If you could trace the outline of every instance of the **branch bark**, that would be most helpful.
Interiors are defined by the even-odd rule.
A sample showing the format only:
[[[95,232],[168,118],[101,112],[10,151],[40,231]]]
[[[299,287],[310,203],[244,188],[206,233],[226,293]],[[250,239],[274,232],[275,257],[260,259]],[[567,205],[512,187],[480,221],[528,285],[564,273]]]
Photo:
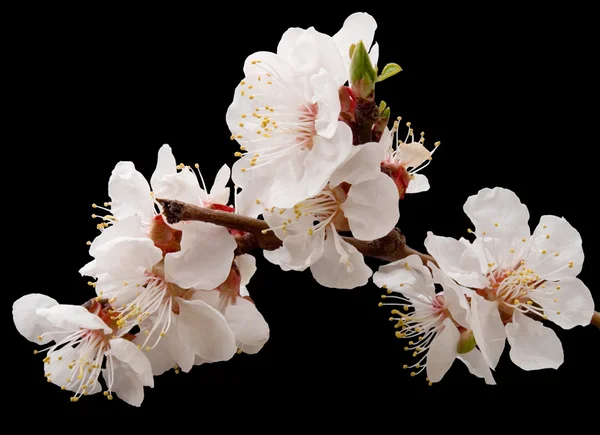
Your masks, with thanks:
[[[235,236],[238,246],[235,252],[237,256],[257,249],[274,250],[282,246],[282,241],[271,231],[261,232],[269,228],[265,221],[232,213],[204,208],[176,200],[156,199],[163,206],[163,213],[170,224],[188,220],[206,222],[245,232],[245,235]],[[344,240],[353,246],[365,256],[376,258],[390,262],[396,261],[405,258],[410,255],[418,255],[426,266],[429,261],[437,265],[433,257],[410,248],[406,243],[406,238],[398,228],[394,228],[390,233],[379,239],[372,241],[363,241],[350,237],[343,237]],[[600,312],[595,312],[590,324],[600,328]]]
[[[236,255],[240,255],[256,249],[274,250],[282,246],[282,241],[271,231],[262,233],[269,228],[265,221],[232,213],[204,208],[176,200],[156,199],[163,206],[163,213],[169,224],[189,220],[206,222],[245,232],[243,236],[235,236],[238,243]],[[406,238],[398,228],[394,228],[390,233],[379,239],[372,241],[363,241],[350,237],[343,237],[344,240],[353,246],[365,256],[376,258],[390,262],[399,260],[413,254],[418,255],[425,265],[429,260],[437,265],[433,257],[419,252],[406,245]]]

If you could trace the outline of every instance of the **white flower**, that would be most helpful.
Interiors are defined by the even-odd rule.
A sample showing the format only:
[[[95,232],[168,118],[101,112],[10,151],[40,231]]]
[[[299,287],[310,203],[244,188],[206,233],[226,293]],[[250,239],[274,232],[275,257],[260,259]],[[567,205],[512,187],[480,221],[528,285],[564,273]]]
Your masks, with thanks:
[[[397,321],[396,328],[403,328],[395,333],[398,338],[406,338],[410,340],[404,350],[410,351],[417,360],[414,364],[402,366],[406,369],[411,369],[411,376],[415,376],[426,370],[429,383],[440,381],[457,358],[464,362],[472,374],[485,379],[487,384],[495,384],[493,377],[479,350],[473,349],[460,355],[457,351],[462,332],[469,330],[471,314],[467,299],[462,288],[451,280],[433,264],[429,263],[431,270],[424,266],[419,256],[412,255],[406,258],[380,267],[379,271],[374,274],[373,279],[375,284],[387,290],[387,295],[381,296],[387,301],[379,306],[402,307],[393,309],[390,320]],[[443,291],[436,293],[435,283],[441,284]]]
[[[29,340],[43,345],[54,340],[54,344],[34,353],[47,352],[44,362],[45,377],[51,382],[74,393],[70,401],[78,401],[81,396],[99,393],[102,389],[98,379],[101,371],[107,388],[104,394],[111,400],[113,392],[130,405],[140,406],[144,397],[143,386],[154,387],[150,362],[139,348],[127,339],[128,334],[121,334],[109,326],[100,316],[108,320],[109,316],[99,303],[91,308],[98,312],[94,314],[82,306],[60,305],[53,299],[41,294],[27,294],[13,303],[13,320],[18,331]]]
[[[584,258],[581,236],[565,219],[550,215],[542,216],[532,235],[528,225],[529,213],[527,208],[512,191],[498,187],[493,189],[484,188],[476,195],[469,197],[463,208],[475,226],[476,239],[472,244],[465,239],[457,240],[428,233],[425,245],[430,254],[434,256],[443,271],[460,284],[475,289],[469,290],[472,312],[472,328],[477,342],[489,366],[495,367],[503,351],[507,338],[511,346],[510,356],[514,363],[525,370],[560,367],[564,359],[562,346],[555,332],[534,319],[548,319],[565,329],[590,323],[593,313],[593,300],[587,287],[576,277],[582,268]]]
[[[302,271],[309,267],[315,279],[323,286],[337,288],[352,288],[366,284],[372,272],[365,264],[363,255],[338,235],[338,231],[351,231],[354,237],[361,240],[372,240],[385,236],[393,229],[399,219],[398,202],[398,193],[392,180],[378,169],[382,158],[382,147],[375,142],[354,147],[353,152],[331,177],[331,183],[317,195],[295,204],[291,209],[274,209],[265,210],[264,217],[270,228],[283,242],[283,246],[275,251],[265,251],[264,255],[271,262],[279,265],[285,270],[293,270]]]
[[[351,60],[350,55],[350,47],[362,40],[365,47],[369,52],[369,56],[372,64],[376,69],[379,55],[379,48],[378,43],[373,44],[374,36],[377,24],[374,18],[367,13],[361,12],[357,12],[349,16],[345,21],[342,28],[332,37],[339,51],[344,63],[344,69],[348,77]]]
[[[270,206],[290,207],[304,199],[318,194],[326,185],[332,173],[347,157],[352,149],[352,132],[349,126],[338,120],[341,108],[336,80],[322,67],[309,76],[300,76],[281,56],[266,52],[259,52],[252,55],[246,60],[244,68],[245,77],[236,88],[234,99],[227,112],[226,119],[232,134],[231,138],[239,143],[241,152],[235,154],[241,158],[233,165],[232,178],[236,185],[242,188],[237,202],[250,214],[260,213],[257,200]]]
[[[187,315],[190,307],[211,307],[211,316],[215,313],[222,314],[231,335],[235,337],[235,344],[239,350],[250,354],[257,353],[269,339],[269,327],[250,299],[246,286],[256,269],[255,258],[247,254],[235,258],[235,265],[226,281],[213,290],[191,290],[186,293],[183,315]],[[154,375],[159,375],[174,367],[177,374],[181,370],[188,372],[194,365],[212,361],[205,351],[195,351],[189,343],[198,340],[194,336],[210,335],[214,337],[217,331],[212,330],[213,326],[206,323],[201,314],[197,319],[192,318],[180,320],[175,316],[170,320],[178,325],[176,333],[166,335],[160,340],[160,329],[156,328],[156,318],[151,318],[140,326],[144,334],[139,334],[135,341],[142,346],[148,341],[158,343],[147,355],[151,362]],[[201,342],[214,346],[221,346],[218,341],[205,340]],[[223,335],[222,322],[219,322],[219,334]],[[217,339],[224,340],[224,336]],[[230,342],[228,336],[225,341]]]
[[[387,128],[384,132],[380,141],[385,150],[385,157],[382,162],[381,166],[382,170],[393,179],[398,189],[401,199],[407,193],[417,193],[429,190],[430,186],[427,177],[419,173],[423,169],[429,165],[432,159],[432,155],[440,144],[440,142],[435,142],[433,151],[430,151],[424,147],[424,133],[422,132],[418,141],[414,140],[414,132],[409,122],[406,124],[409,129],[404,140],[400,139],[398,131],[400,118],[394,122],[393,128],[391,134]]]

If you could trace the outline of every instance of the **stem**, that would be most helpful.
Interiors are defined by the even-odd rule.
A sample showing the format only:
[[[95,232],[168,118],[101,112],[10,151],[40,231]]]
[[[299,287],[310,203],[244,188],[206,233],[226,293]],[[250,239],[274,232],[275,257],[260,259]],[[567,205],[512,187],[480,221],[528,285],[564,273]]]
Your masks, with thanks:
[[[238,245],[235,255],[240,255],[256,249],[274,250],[282,246],[282,241],[270,230],[263,235],[262,231],[269,228],[265,221],[232,213],[204,208],[176,200],[156,199],[163,206],[163,213],[168,223],[172,224],[182,221],[202,221],[242,231],[248,234],[236,237]],[[425,265],[429,261],[437,264],[431,255],[423,254],[407,246],[405,237],[397,227],[387,235],[374,241],[363,241],[350,237],[343,237],[344,240],[352,245],[365,256],[376,258],[390,262],[396,261],[413,254],[419,256]]]

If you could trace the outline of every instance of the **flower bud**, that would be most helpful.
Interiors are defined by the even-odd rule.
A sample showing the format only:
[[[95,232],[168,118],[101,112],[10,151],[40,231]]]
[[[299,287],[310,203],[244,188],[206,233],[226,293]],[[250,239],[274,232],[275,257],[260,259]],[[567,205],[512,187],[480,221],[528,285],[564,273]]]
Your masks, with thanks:
[[[379,116],[375,123],[373,127],[372,140],[378,143],[384,131],[387,126],[391,113],[390,108],[386,107],[386,103],[382,101],[379,107]]]
[[[350,69],[350,76],[351,88],[358,97],[364,99],[373,100],[374,96],[374,86],[377,79],[377,74],[372,64],[367,50],[362,41],[359,41],[353,51]]]
[[[469,329],[462,332],[459,342],[457,346],[457,352],[460,354],[465,354],[471,351],[475,348],[476,344],[475,338],[472,330]]]

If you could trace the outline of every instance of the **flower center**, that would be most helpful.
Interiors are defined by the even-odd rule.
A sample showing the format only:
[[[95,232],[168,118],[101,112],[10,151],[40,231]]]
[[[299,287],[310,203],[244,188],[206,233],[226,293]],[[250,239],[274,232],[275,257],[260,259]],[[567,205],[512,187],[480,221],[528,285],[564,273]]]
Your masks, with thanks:
[[[487,277],[489,283],[487,288],[477,290],[478,294],[491,301],[498,301],[498,305],[502,320],[505,324],[511,322],[514,310],[518,310],[526,314],[534,314],[546,319],[545,310],[560,314],[560,311],[554,311],[543,308],[535,301],[536,297],[545,298],[553,293],[546,290],[545,281],[536,273],[532,269],[528,268],[525,261],[521,259],[514,268],[510,269],[497,268],[493,271],[494,263],[489,263]],[[557,298],[553,298],[554,302],[557,302]]]
[[[252,63],[263,69],[265,73],[245,77],[240,84],[240,96],[248,99],[255,108],[251,113],[242,113],[237,121],[236,134],[232,134],[231,140],[236,140],[240,145],[240,152],[236,152],[235,156],[244,158],[249,165],[241,169],[243,172],[270,164],[287,160],[291,154],[304,151],[310,151],[313,146],[313,137],[317,134],[315,124],[318,111],[318,105],[307,100],[291,87],[268,64],[262,64],[260,60],[256,60]]]

